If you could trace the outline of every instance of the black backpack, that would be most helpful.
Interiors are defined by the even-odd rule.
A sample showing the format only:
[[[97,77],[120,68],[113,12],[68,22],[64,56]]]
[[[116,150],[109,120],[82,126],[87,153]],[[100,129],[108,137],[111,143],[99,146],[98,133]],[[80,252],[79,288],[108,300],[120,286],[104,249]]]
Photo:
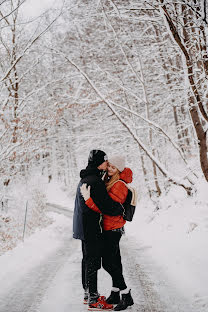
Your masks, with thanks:
[[[134,214],[135,212],[137,200],[137,195],[138,197],[136,190],[132,187],[128,186],[123,180],[118,180],[121,181],[125,184],[128,189],[128,192],[126,200],[122,205],[122,206],[124,210],[123,216],[124,220],[131,222],[133,219]]]

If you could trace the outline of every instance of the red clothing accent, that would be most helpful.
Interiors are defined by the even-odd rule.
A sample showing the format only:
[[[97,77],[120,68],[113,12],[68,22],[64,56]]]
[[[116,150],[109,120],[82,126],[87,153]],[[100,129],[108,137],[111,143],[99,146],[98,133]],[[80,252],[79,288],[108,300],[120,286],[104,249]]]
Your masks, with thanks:
[[[120,179],[126,182],[127,183],[131,183],[133,179],[133,174],[131,169],[129,168],[125,168],[120,174]]]
[[[128,189],[126,185],[121,181],[118,180],[111,188],[108,193],[109,195],[113,200],[122,204],[125,202],[128,193]],[[117,216],[115,216],[103,215],[103,229],[106,231],[123,227],[126,222],[121,215]],[[132,176],[133,174],[130,168],[126,168],[121,172],[120,177],[120,179],[124,181],[126,182],[124,183],[131,183],[132,181]],[[98,207],[94,203],[92,198],[89,198],[85,203],[89,208],[96,212],[101,213],[101,212]]]
[[[125,202],[128,192],[128,189],[126,185],[121,181],[117,181],[111,188],[108,193],[109,195],[114,201],[119,202],[122,204]],[[105,231],[123,227],[126,222],[123,218],[123,216],[122,215],[116,216],[103,215],[103,228]]]
[[[101,212],[94,202],[92,198],[90,197],[89,199],[85,201],[85,203],[89,208],[98,213],[102,213]]]

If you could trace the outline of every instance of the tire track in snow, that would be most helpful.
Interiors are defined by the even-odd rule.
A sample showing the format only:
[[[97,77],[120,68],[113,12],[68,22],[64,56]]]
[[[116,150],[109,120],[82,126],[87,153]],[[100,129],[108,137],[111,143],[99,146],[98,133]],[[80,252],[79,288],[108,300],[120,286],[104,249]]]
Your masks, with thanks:
[[[60,248],[42,263],[35,267],[31,270],[19,280],[13,286],[8,293],[4,294],[3,298],[0,298],[0,306],[2,312],[33,312],[38,311],[38,307],[40,304],[44,295],[50,284],[55,277],[57,273],[60,269],[66,262],[73,252],[74,248],[72,247],[73,241],[71,238],[70,242],[68,241]]]
[[[124,277],[125,275],[129,286],[132,287],[132,294],[136,305],[133,309],[133,311],[146,312],[194,312],[196,311],[192,305],[177,291],[177,285],[174,285],[168,280],[168,276],[165,276],[162,268],[158,267],[150,256],[146,254],[146,250],[151,247],[140,247],[134,238],[130,237],[125,237],[125,235],[121,241],[121,254],[123,255]]]
[[[160,299],[159,295],[155,292],[152,281],[151,281],[146,273],[139,263],[138,254],[138,250],[135,250],[135,240],[132,244],[128,237],[124,236],[121,241],[121,249],[122,259],[124,270],[124,275],[126,278],[128,287],[132,288],[132,296],[135,303],[132,308],[132,311],[147,312],[167,312],[167,310],[164,306]]]

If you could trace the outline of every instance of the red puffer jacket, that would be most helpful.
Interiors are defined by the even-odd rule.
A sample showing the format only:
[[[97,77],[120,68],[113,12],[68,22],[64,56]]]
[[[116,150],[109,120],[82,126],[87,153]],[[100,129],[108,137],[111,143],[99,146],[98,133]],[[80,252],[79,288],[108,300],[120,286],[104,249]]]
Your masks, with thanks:
[[[109,195],[113,200],[122,204],[125,202],[128,193],[128,189],[126,185],[121,181],[117,180],[119,181],[115,182],[111,188],[108,193]],[[106,231],[121,228],[126,222],[123,218],[123,216],[115,216],[103,215],[103,229]],[[130,168],[126,168],[121,172],[120,176],[120,180],[122,180],[126,183],[131,183],[133,174]],[[92,199],[93,198],[90,198],[85,202],[88,207],[97,212],[101,213],[99,209],[95,204]]]

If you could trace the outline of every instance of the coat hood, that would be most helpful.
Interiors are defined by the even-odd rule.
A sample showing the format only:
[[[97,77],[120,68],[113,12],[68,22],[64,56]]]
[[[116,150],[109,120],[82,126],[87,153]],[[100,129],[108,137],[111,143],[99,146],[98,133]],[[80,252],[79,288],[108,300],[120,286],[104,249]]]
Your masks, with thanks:
[[[80,176],[81,178],[85,178],[87,176],[91,175],[95,175],[99,176],[102,175],[102,171],[101,171],[96,167],[93,165],[89,165],[86,167],[87,168],[80,171]]]
[[[131,183],[133,179],[133,173],[131,169],[129,168],[124,168],[124,169],[120,174],[120,179],[127,183]]]

